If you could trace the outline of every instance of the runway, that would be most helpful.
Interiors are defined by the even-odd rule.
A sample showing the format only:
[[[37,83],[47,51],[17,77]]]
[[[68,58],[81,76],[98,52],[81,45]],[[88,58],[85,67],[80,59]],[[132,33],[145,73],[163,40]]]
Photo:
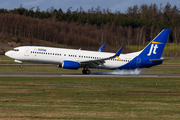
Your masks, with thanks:
[[[150,75],[146,74],[134,75],[96,75],[92,74],[88,75],[74,74],[0,74],[0,77],[120,77],[124,78],[122,77],[132,78],[136,77],[137,78],[180,78],[180,75]]]

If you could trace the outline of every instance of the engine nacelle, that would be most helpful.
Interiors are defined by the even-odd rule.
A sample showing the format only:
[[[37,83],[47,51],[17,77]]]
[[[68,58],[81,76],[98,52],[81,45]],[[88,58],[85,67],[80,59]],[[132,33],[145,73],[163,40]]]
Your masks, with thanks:
[[[79,67],[79,63],[77,62],[66,60],[62,62],[62,68],[69,69],[78,69]]]

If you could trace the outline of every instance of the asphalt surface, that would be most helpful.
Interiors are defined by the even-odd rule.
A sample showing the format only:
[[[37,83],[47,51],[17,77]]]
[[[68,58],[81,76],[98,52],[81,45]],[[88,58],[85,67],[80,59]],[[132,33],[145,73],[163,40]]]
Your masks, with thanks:
[[[93,75],[95,74],[91,75],[93,74],[88,75],[74,74],[8,74],[10,73],[6,74],[2,74],[1,72],[0,77],[127,77],[132,78],[136,77],[139,78],[137,77],[142,78],[180,78],[180,75],[148,75],[144,74],[140,75],[142,74],[138,75]]]

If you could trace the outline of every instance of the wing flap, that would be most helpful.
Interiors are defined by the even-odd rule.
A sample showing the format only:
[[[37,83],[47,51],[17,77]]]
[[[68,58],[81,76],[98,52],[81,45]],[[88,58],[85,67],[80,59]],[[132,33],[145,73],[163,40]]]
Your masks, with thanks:
[[[92,60],[88,60],[80,61],[81,66],[86,66],[93,67],[97,67],[104,64],[102,63],[105,63],[105,60],[111,59],[117,57],[119,57],[120,53],[121,53],[123,48],[125,47],[123,45],[116,53],[114,56],[107,57],[105,58]]]

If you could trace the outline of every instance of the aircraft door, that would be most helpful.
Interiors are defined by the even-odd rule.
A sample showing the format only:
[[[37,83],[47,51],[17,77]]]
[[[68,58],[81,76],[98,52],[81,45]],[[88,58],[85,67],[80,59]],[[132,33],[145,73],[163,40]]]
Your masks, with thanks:
[[[24,55],[25,56],[29,56],[29,51],[30,50],[26,49]]]
[[[141,63],[141,58],[137,58],[136,66],[139,67],[140,67]]]

